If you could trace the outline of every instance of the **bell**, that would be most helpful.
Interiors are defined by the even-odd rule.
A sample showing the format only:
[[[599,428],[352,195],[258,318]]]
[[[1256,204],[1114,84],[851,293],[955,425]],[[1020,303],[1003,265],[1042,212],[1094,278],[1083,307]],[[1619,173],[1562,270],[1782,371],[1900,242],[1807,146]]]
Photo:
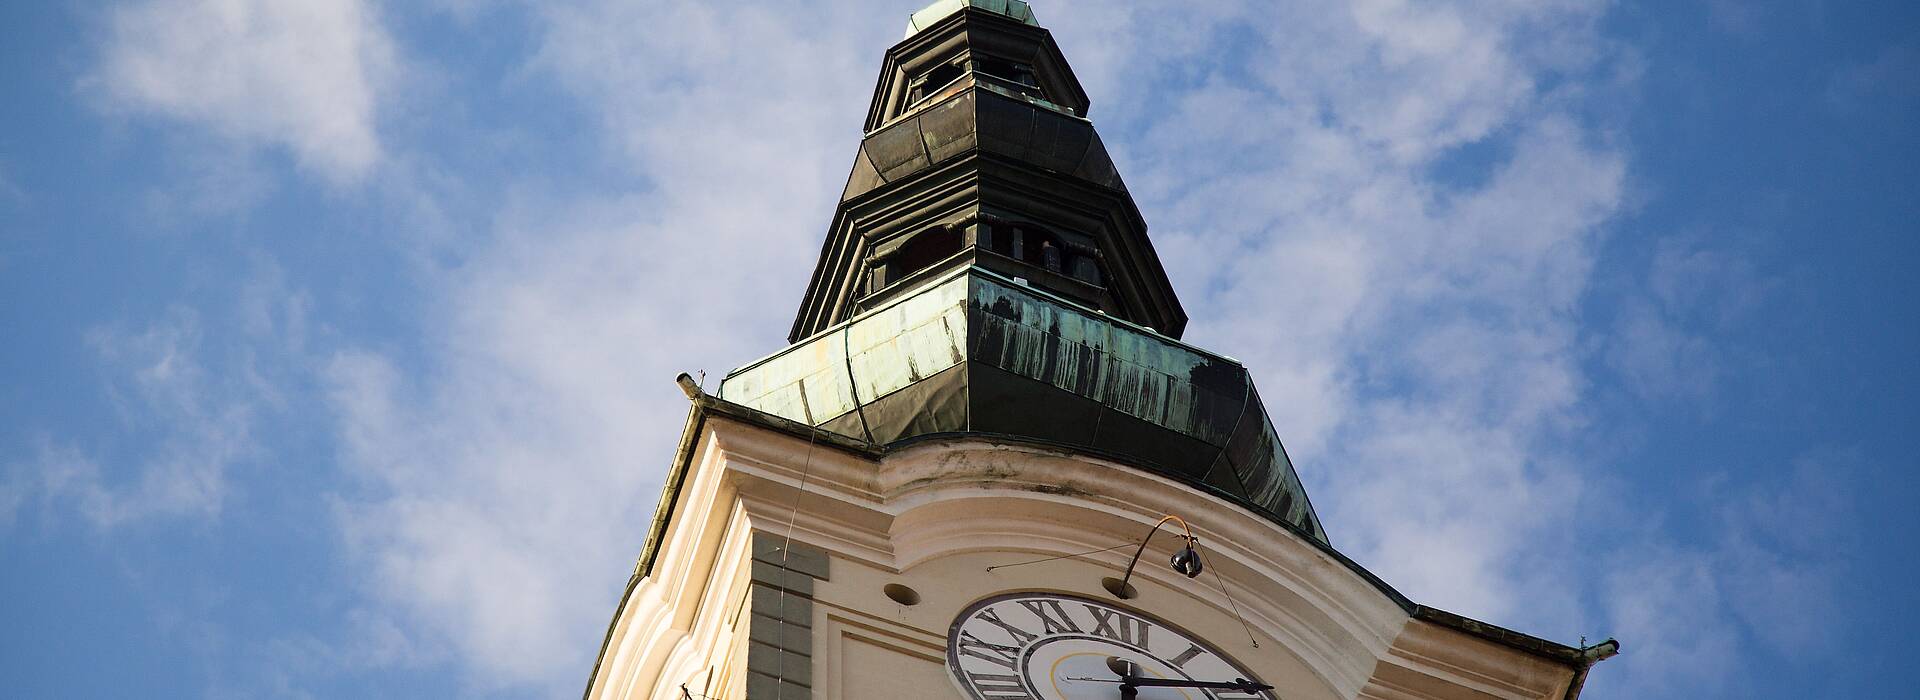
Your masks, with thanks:
[[[1202,571],[1202,561],[1190,540],[1183,548],[1175,553],[1171,559],[1171,565],[1174,570],[1189,578],[1194,578],[1200,575]]]

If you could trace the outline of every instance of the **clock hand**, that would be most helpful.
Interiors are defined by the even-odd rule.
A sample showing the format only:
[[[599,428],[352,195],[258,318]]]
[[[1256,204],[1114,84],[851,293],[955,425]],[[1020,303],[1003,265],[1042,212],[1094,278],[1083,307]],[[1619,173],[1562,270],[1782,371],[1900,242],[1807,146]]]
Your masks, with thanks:
[[[1178,679],[1146,678],[1131,675],[1117,679],[1107,679],[1084,677],[1068,677],[1064,680],[1119,684],[1124,699],[1134,697],[1139,688],[1151,687],[1232,690],[1248,693],[1256,693],[1275,689],[1273,686],[1248,680],[1243,678],[1237,678],[1232,681],[1209,681]]]
[[[1231,681],[1206,681],[1141,677],[1138,673],[1139,666],[1120,657],[1109,657],[1106,664],[1119,678],[1105,679],[1070,677],[1066,680],[1083,681],[1119,684],[1122,698],[1128,700],[1136,698],[1139,688],[1150,687],[1232,690],[1247,693],[1256,693],[1273,689],[1273,686],[1238,678]]]
[[[1128,688],[1156,687],[1233,690],[1251,693],[1272,690],[1272,686],[1240,678],[1230,681],[1205,681],[1193,680],[1128,677],[1118,681],[1124,690]],[[1111,679],[1102,682],[1116,682]]]

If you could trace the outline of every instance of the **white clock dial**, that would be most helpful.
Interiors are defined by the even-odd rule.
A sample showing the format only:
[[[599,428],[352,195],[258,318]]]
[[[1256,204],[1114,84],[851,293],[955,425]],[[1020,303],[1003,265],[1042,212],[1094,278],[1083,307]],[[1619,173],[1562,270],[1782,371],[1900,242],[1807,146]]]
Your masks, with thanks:
[[[955,619],[948,636],[948,667],[967,697],[977,700],[1115,700],[1121,697],[1116,661],[1132,663],[1135,677],[1220,682],[1258,679],[1201,639],[1144,614],[1091,599],[1053,593],[1024,593],[999,596],[976,603]],[[1146,687],[1138,689],[1139,700],[1274,700],[1270,693],[1212,689]]]

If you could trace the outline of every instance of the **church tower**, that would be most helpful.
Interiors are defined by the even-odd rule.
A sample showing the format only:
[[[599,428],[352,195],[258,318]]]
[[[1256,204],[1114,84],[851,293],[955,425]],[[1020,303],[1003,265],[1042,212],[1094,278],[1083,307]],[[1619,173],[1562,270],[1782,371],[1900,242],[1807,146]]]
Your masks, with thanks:
[[[1089,99],[1051,36],[1019,0],[942,0],[910,16],[906,37],[887,52],[854,164],[784,350],[730,372],[711,396],[682,376],[693,405],[641,558],[610,627],[586,690],[588,700],[967,700],[1576,698],[1589,668],[1618,645],[1572,648],[1414,603],[1332,547],[1244,365],[1179,340],[1188,318],[1147,236],[1147,227],[1089,118]]]

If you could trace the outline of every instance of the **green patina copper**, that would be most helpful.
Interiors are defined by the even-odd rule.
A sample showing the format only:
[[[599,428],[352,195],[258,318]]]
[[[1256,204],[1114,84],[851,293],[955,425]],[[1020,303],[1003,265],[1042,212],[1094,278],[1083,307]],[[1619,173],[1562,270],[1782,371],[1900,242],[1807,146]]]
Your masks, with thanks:
[[[719,389],[722,400],[882,446],[934,435],[981,434],[1023,438],[1093,451],[1213,490],[1323,542],[1327,539],[1244,367],[1233,360],[1201,350],[978,267],[965,267],[940,277],[893,301],[729,374]]]
[[[937,0],[936,2],[911,15],[905,37],[910,38],[922,30],[968,7],[972,7],[996,13],[1030,25],[1039,26],[1028,3],[1017,0]]]

